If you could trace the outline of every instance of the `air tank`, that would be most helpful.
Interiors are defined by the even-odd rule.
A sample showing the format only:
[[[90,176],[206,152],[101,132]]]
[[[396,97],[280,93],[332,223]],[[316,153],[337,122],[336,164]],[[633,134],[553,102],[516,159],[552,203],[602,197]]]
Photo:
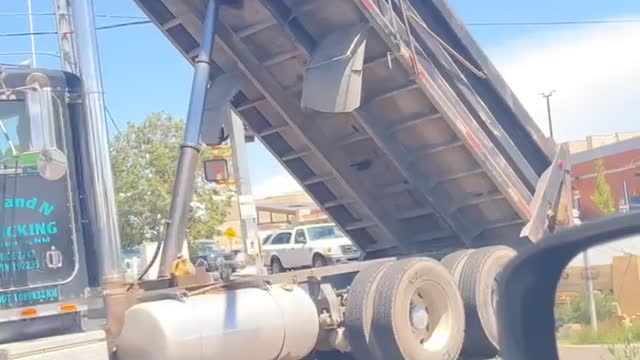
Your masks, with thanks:
[[[317,310],[311,298],[298,286],[275,286],[265,289],[251,288],[190,297],[183,300],[162,300],[137,304],[126,312],[123,330],[116,341],[118,360],[271,360],[275,359],[286,360],[302,359],[312,351],[317,340],[319,329]]]

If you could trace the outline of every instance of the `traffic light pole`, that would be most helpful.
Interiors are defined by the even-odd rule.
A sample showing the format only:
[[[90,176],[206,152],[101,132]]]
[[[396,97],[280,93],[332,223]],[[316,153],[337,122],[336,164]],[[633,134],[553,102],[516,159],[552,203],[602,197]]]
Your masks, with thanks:
[[[240,215],[243,249],[253,263],[248,265],[255,266],[257,273],[262,273],[263,269],[260,248],[260,240],[258,234],[257,217],[257,213],[250,180],[245,139],[245,132],[243,123],[240,117],[234,110],[230,110],[231,112],[225,127],[229,130],[229,134],[232,151],[232,157],[233,171],[235,179],[238,204]]]

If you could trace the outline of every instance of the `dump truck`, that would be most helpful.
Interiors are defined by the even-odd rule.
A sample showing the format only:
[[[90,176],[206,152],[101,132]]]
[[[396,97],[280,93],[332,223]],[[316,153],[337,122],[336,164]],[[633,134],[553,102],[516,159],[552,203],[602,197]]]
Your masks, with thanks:
[[[495,314],[495,284],[503,267],[520,250],[570,222],[571,191],[566,148],[545,137],[445,0],[134,0],[160,30],[194,67],[193,85],[170,210],[159,248],[159,279],[128,284],[121,276],[117,263],[119,248],[110,167],[102,120],[96,113],[95,58],[79,62],[80,79],[64,72],[4,69],[16,79],[13,88],[29,86],[28,77],[38,77],[38,88],[58,91],[58,112],[46,113],[44,123],[31,122],[31,132],[49,129],[57,134],[59,142],[11,152],[2,182],[23,190],[21,205],[30,201],[29,179],[50,186],[52,181],[66,182],[68,209],[65,220],[76,225],[75,252],[86,254],[77,271],[93,274],[82,299],[100,299],[105,310],[106,330],[94,332],[68,330],[61,338],[42,320],[63,315],[38,316],[38,308],[29,303],[13,303],[11,312],[36,315],[5,323],[10,333],[27,320],[40,330],[11,340],[6,353],[25,351],[19,340],[30,338],[42,353],[76,349],[84,356],[112,356],[120,360],[221,359],[435,359],[490,358],[499,353]],[[218,145],[225,126],[237,116],[361,250],[360,262],[273,274],[260,273],[225,280],[171,272],[182,247],[199,150],[206,145]],[[17,227],[31,222],[32,206],[21,219],[3,210],[3,234],[22,236]],[[89,0],[74,0],[84,5],[74,9],[75,26],[85,25],[79,16],[93,16]],[[257,264],[262,264],[259,239],[249,240],[244,248]],[[30,151],[38,153],[34,166],[14,161]],[[76,44],[79,49],[96,46],[80,39]],[[64,310],[66,298],[49,300]],[[71,84],[82,89],[80,97],[68,89]],[[0,294],[15,290],[3,282]],[[50,257],[37,250],[32,257]],[[7,140],[17,134],[6,130]]]

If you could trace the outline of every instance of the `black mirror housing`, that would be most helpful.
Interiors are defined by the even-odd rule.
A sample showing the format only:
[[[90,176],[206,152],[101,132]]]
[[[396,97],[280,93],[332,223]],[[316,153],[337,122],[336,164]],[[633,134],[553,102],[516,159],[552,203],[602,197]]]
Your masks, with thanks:
[[[603,219],[560,231],[542,240],[537,244],[521,251],[519,255],[505,268],[499,286],[498,315],[498,325],[501,354],[504,359],[533,360],[545,359],[550,360],[558,359],[555,331],[554,304],[557,285],[565,268],[575,256],[591,247],[620,239],[640,232],[640,212],[637,212]]]

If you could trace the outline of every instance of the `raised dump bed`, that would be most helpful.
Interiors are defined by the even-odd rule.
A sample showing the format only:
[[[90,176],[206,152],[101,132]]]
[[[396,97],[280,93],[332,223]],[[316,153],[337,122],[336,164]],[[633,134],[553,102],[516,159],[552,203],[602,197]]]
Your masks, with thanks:
[[[221,7],[214,56],[213,103],[228,100],[250,128],[344,231],[372,258],[502,244],[516,247],[537,240],[546,230],[556,210],[565,177],[563,163],[567,151],[556,151],[554,142],[545,139],[450,9],[442,1],[302,0],[245,0],[242,7]],[[182,53],[192,61],[197,53],[206,5],[206,0],[135,0]]]

